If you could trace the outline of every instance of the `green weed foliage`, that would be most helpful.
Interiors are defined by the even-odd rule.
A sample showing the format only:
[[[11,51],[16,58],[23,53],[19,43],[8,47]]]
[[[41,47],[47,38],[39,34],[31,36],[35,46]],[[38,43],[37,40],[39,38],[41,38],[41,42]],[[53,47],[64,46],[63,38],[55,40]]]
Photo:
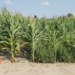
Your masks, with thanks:
[[[49,63],[60,62],[69,62],[69,55],[70,57],[70,62],[75,62],[75,17],[67,17],[63,16],[57,17],[59,18],[54,17],[50,19],[48,19],[45,17],[40,19],[32,17],[32,16],[25,17],[20,13],[16,13],[14,14],[10,12],[5,8],[7,7],[5,7],[1,9],[0,14],[0,50],[9,50],[11,53],[11,59],[12,61],[16,60],[14,59],[17,52],[18,51],[20,50],[22,46],[27,46],[29,49],[28,55],[30,60],[34,62],[41,62],[45,63],[45,62]]]

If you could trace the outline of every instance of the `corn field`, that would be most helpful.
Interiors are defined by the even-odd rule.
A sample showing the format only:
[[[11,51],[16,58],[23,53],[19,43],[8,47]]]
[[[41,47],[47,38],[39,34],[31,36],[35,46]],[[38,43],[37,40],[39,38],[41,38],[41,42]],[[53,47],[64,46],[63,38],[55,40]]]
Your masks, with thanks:
[[[18,50],[19,51],[20,51],[22,46],[27,46],[29,48],[28,57],[29,55],[29,60],[33,61],[34,62],[48,62],[52,63],[57,62],[69,62],[69,56],[70,58],[70,62],[75,62],[75,17],[67,17],[63,16],[57,17],[59,18],[54,17],[50,19],[48,19],[45,17],[40,19],[32,17],[32,16],[25,17],[20,13],[16,13],[14,14],[10,12],[9,12],[5,7],[1,9],[0,14],[0,50],[9,50],[11,53],[11,61],[15,61],[15,56]]]

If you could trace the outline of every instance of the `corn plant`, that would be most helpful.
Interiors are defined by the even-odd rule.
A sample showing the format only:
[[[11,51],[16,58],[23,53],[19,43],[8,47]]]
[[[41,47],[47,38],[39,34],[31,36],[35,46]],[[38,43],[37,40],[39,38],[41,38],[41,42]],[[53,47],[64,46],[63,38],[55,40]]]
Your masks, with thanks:
[[[35,20],[31,15],[29,19],[31,21],[29,23],[26,27],[26,33],[22,36],[28,39],[29,41],[26,42],[26,40],[24,44],[28,44],[31,49],[31,59],[34,63],[35,56],[34,58],[35,54],[35,50],[37,50],[39,40],[40,40],[42,35],[42,31],[40,31],[40,26],[35,24],[37,24],[36,18]]]
[[[6,24],[5,26],[5,22],[3,25],[0,25],[1,28],[3,28],[3,30],[1,30],[0,34],[2,38],[2,41],[1,39],[0,43],[7,43],[5,44],[9,45],[9,47],[5,47],[1,49],[7,49],[11,50],[11,60],[14,61],[15,59],[14,58],[17,48],[19,49],[20,46],[19,43],[21,40],[21,35],[20,37],[21,33],[20,35],[21,26],[18,22],[18,18],[15,19],[14,16],[13,16],[9,14],[9,21],[8,25]],[[6,16],[6,15],[5,14],[5,16]],[[4,21],[5,21],[5,20],[4,19]]]

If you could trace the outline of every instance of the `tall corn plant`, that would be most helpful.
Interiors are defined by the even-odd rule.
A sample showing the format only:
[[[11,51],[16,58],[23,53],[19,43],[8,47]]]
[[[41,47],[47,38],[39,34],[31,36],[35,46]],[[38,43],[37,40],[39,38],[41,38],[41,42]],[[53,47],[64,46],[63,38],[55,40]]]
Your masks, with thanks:
[[[47,22],[45,28],[47,32],[46,31],[47,35],[46,37],[47,39],[45,40],[48,40],[50,45],[52,49],[53,51],[54,49],[55,59],[55,63],[56,61],[56,53],[59,45],[62,41],[60,40],[64,37],[62,36],[61,36],[57,38],[57,36],[59,32],[60,31],[56,31],[53,25],[53,30],[49,28],[52,28],[50,27],[51,25],[49,27],[50,22],[49,24],[50,20],[48,23]]]
[[[9,13],[8,12],[9,16],[8,15],[9,19],[8,25],[7,26],[6,21],[3,17],[2,15],[2,17],[5,22],[2,26],[1,24],[0,27],[4,30],[0,30],[1,31],[0,34],[2,38],[2,42],[1,40],[0,43],[5,43],[9,45],[9,47],[5,47],[2,49],[7,49],[11,50],[11,60],[14,61],[15,60],[14,57],[17,49],[15,48],[18,48],[19,50],[20,45],[19,47],[19,43],[21,40],[21,35],[20,37],[21,33],[20,35],[21,26],[18,21],[18,18],[14,18],[14,16],[13,16]],[[5,16],[6,18],[6,15]]]
[[[26,26],[26,31],[24,35],[22,35],[30,41],[25,42],[25,44],[28,44],[31,49],[31,59],[34,63],[35,57],[34,58],[35,55],[35,50],[37,50],[38,45],[40,38],[41,40],[42,35],[42,31],[40,31],[40,26],[37,22],[37,19],[34,19],[31,15],[29,18],[30,23]]]

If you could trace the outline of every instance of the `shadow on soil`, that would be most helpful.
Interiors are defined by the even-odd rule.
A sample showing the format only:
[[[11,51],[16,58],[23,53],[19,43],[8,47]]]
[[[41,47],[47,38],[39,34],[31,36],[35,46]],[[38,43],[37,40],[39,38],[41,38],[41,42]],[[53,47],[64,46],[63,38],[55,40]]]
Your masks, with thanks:
[[[28,57],[28,50],[29,52],[28,48],[24,47],[22,47],[20,51],[18,51],[15,57],[15,62],[26,62],[24,61],[29,60]],[[5,50],[1,50],[0,53],[0,57],[2,61],[8,60],[11,61],[11,55],[10,51]]]

